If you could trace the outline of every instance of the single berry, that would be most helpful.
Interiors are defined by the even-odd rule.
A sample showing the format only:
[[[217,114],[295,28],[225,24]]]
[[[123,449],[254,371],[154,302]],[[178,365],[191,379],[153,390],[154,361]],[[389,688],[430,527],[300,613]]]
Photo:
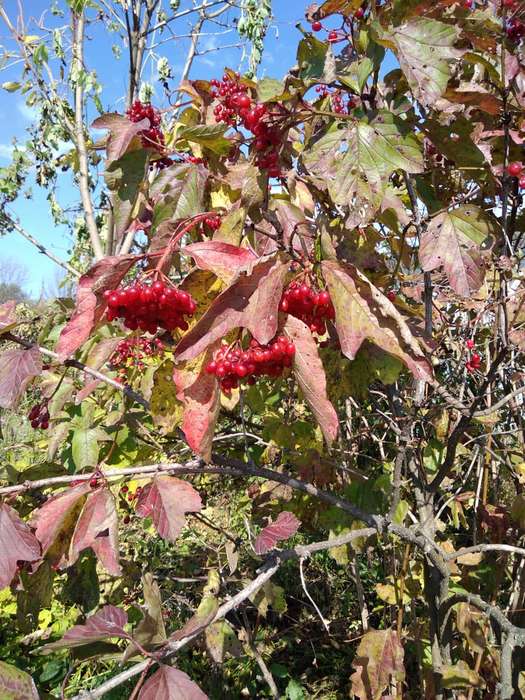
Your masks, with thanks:
[[[475,344],[473,340],[472,339],[468,339],[466,342],[466,347],[469,349],[473,349]]]
[[[507,170],[508,174],[512,176],[513,177],[518,177],[522,174],[523,168],[522,164],[517,162],[515,162],[508,165]]]
[[[396,300],[397,296],[394,290],[389,290],[386,295],[388,299],[392,302],[393,302]]]
[[[329,42],[333,43],[338,41],[339,37],[337,31],[333,30],[329,32],[328,37],[327,37]]]
[[[312,30],[315,32],[319,32],[322,28],[322,23],[319,21],[314,21],[311,26]]]
[[[91,488],[97,488],[99,483],[98,478],[94,477],[90,479],[89,484]]]
[[[363,18],[365,13],[365,11],[363,7],[361,7],[357,9],[355,13],[355,18],[359,20]]]

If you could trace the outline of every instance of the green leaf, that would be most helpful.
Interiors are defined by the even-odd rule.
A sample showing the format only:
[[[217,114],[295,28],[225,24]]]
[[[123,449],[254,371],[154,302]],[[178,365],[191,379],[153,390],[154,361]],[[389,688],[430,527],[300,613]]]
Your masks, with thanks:
[[[204,178],[200,169],[192,165],[173,169],[168,167],[153,183],[151,192],[156,202],[154,207],[152,227],[154,231],[164,224],[191,217],[201,212],[204,193]]]
[[[351,207],[351,214],[347,226],[362,225],[371,219],[380,206],[384,189],[392,172],[401,168],[410,173],[419,173],[423,171],[423,158],[418,141],[401,120],[388,112],[380,112],[372,123],[364,121],[353,123],[346,128],[339,123],[334,124],[327,132],[304,156],[304,162],[310,172],[317,177],[320,186],[325,187],[327,182],[328,191],[335,203]]]
[[[38,616],[41,609],[48,607],[51,603],[53,592],[53,586],[54,572],[51,567],[49,561],[45,560],[39,567],[35,573],[29,576],[27,572],[21,572],[21,578],[24,589],[17,591],[17,621],[18,627],[21,632],[27,633],[37,628],[38,624]]]
[[[384,31],[377,20],[373,26],[377,34],[376,40],[394,51],[399,61],[400,66],[416,99],[425,106],[431,106],[445,91],[452,72],[452,63],[461,57],[463,51],[453,48],[461,33],[460,28],[453,25],[422,17],[417,17],[402,25]]]
[[[301,685],[294,679],[290,679],[286,689],[286,700],[305,700],[305,694],[303,689]]]
[[[104,176],[107,186],[114,193],[113,200],[113,206],[116,235],[118,240],[128,227],[131,220],[131,216],[147,172],[148,151],[144,149],[138,149],[126,153],[120,158],[111,162],[106,169]]]
[[[67,601],[73,605],[78,605],[84,613],[90,612],[98,605],[100,597],[100,590],[99,581],[97,573],[97,559],[91,550],[86,550],[75,564],[67,569],[67,579],[64,584],[63,593]]]
[[[443,665],[441,668],[442,681],[445,688],[481,688],[485,687],[485,683],[479,674],[474,669],[470,669],[464,661],[460,661],[456,664],[452,665]]]
[[[18,82],[14,82],[9,81],[2,83],[2,88],[7,91],[10,92],[15,92],[21,87],[21,83]]]
[[[333,61],[333,54],[327,43],[320,41],[312,36],[307,36],[299,43],[297,55],[297,62],[299,66],[299,75],[300,79],[306,82],[311,81],[317,81],[332,82],[335,76],[327,80],[327,73],[332,71],[330,67]]]
[[[195,142],[221,156],[228,154],[232,146],[232,142],[223,135],[228,127],[224,124],[205,125],[187,126],[180,129],[177,134],[177,142],[182,140]]]
[[[257,96],[259,102],[266,102],[275,101],[276,99],[281,97],[284,91],[284,85],[282,81],[270,78],[264,78],[257,83]]]
[[[99,430],[95,428],[77,428],[73,433],[71,445],[73,460],[78,471],[80,471],[86,467],[93,467],[97,465],[99,456],[100,447],[98,442],[99,434]]]
[[[232,244],[233,245],[239,245],[242,238],[246,216],[246,209],[243,207],[233,209],[224,217],[222,219],[220,228],[216,231],[213,237],[213,240]]]
[[[470,119],[461,116],[447,125],[441,125],[438,121],[430,120],[425,122],[423,129],[439,152],[445,156],[459,167],[483,167],[486,162],[484,155],[471,139],[475,127]]]

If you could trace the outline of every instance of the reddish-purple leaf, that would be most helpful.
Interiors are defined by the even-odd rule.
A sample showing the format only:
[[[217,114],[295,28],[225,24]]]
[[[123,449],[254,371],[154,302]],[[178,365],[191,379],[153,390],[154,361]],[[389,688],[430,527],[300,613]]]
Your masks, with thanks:
[[[118,559],[118,520],[114,497],[109,489],[105,487],[101,487],[89,494],[77,522],[71,541],[68,564],[73,565],[83,549],[92,548],[101,563],[110,574],[117,576],[121,574],[121,569]]]
[[[0,335],[4,333],[9,332],[13,327],[17,325],[17,321],[15,313],[16,306],[16,302],[11,300],[4,303],[0,305]]]
[[[294,514],[285,511],[280,513],[275,521],[271,523],[262,530],[256,539],[254,547],[256,554],[260,555],[266,553],[275,547],[278,542],[289,538],[296,533],[302,523]]]
[[[420,346],[403,317],[392,302],[378,289],[354,265],[325,260],[322,264],[323,275],[333,302],[336,314],[336,326],[343,354],[353,361],[365,338],[369,340],[386,352],[398,357],[418,379],[433,380],[432,367],[425,357]]]
[[[207,461],[211,459],[212,444],[215,425],[220,408],[220,388],[216,377],[206,372],[205,368],[213,356],[210,348],[204,355],[203,360],[195,367],[188,367],[189,363],[183,363],[174,368],[173,377],[177,393],[177,397],[183,404],[184,410],[181,428],[191,449]]]
[[[146,682],[142,687],[138,696],[138,700],[208,700],[208,696],[204,694],[200,688],[190,679],[188,675],[178,669],[163,664]]]
[[[51,498],[33,514],[31,524],[35,529],[35,536],[41,544],[43,555],[50,549],[60,535],[61,546],[53,549],[53,563],[63,565],[65,564],[65,556],[73,530],[81,509],[81,500],[91,489],[87,481],[74,487],[70,488]]]
[[[384,630],[369,630],[362,638],[353,661],[352,665],[355,670],[351,677],[351,695],[363,700],[380,700],[383,696],[384,691],[389,687],[392,681],[402,682],[405,677],[403,646],[396,631],[389,629]]]
[[[289,263],[278,255],[255,262],[247,271],[241,271],[229,288],[217,297],[207,311],[197,323],[182,339],[175,349],[174,353],[177,360],[188,360],[196,357],[217,340],[225,336],[233,329],[242,327],[248,329],[257,341],[263,344],[268,343],[276,334],[278,322],[278,308]]]
[[[327,396],[325,371],[318,352],[318,347],[309,328],[300,320],[289,314],[284,329],[286,334],[294,344],[296,349],[293,366],[294,372],[300,387],[319,425],[328,444],[331,444],[338,434],[338,419],[336,411]]]
[[[46,653],[58,649],[66,647],[76,647],[114,637],[131,639],[130,635],[123,629],[128,620],[126,612],[120,608],[108,604],[95,614],[87,618],[85,624],[81,625],[77,625],[68,630],[61,639],[55,642],[46,645],[40,650]]]
[[[222,279],[229,282],[239,271],[248,267],[256,258],[255,254],[250,250],[246,248],[219,241],[201,241],[184,247],[180,252],[190,255],[194,260],[196,265],[201,269],[211,271]]]
[[[92,127],[96,129],[106,129],[110,132],[108,137],[106,146],[108,162],[118,159],[126,152],[134,137],[141,131],[150,127],[149,119],[144,119],[139,122],[132,122],[126,117],[117,113],[109,113],[99,117],[92,123]]]
[[[156,477],[141,490],[137,503],[136,512],[140,517],[151,517],[160,536],[174,543],[185,524],[185,513],[201,511],[202,505],[201,499],[197,491],[188,482],[169,476],[161,475]]]
[[[28,349],[22,348],[12,348],[5,351],[0,355],[0,407],[5,408],[14,408],[29,382],[35,377],[41,374],[42,370],[42,361],[40,352],[38,347],[34,346]]]
[[[137,259],[134,255],[106,257],[98,262],[86,273],[80,279],[77,292],[76,307],[73,315],[62,331],[57,344],[57,351],[62,361],[76,351],[89,337],[95,326],[102,319],[107,305],[103,295],[104,291],[116,288]]]
[[[39,700],[39,696],[32,677],[23,671],[0,660],[0,697],[4,700]]]
[[[40,544],[26,523],[21,520],[17,512],[5,503],[0,503],[0,590],[9,585],[16,572],[18,561],[35,561],[40,559],[41,553]]]

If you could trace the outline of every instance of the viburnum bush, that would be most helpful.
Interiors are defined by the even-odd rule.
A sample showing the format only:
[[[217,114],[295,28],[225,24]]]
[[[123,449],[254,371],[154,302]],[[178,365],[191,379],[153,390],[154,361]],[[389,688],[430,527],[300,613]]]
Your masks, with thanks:
[[[103,106],[86,73],[71,73],[69,99],[52,76],[49,56],[10,22],[25,67],[19,88],[46,101],[42,115],[73,147],[64,161],[79,187],[83,222],[71,260],[61,262],[76,285],[76,296],[30,310],[9,301],[0,306],[0,394],[3,465],[0,492],[0,636],[6,659],[0,662],[0,699],[48,697],[161,699],[242,698],[430,698],[463,700],[525,697],[525,476],[523,403],[525,398],[525,209],[525,6],[516,0],[328,0],[301,8],[296,65],[283,77],[258,79],[227,68],[211,80],[186,80],[170,89],[170,70],[158,62],[165,99],[140,87],[141,44],[172,21],[147,0],[129,27],[131,80],[126,109],[101,114],[85,126],[85,105]],[[110,21],[98,4],[71,3],[72,57],[55,56],[81,70],[85,21]],[[31,239],[8,207],[21,191],[22,177],[5,168],[1,189],[4,226]],[[264,37],[253,3],[242,3],[243,36]],[[31,141],[39,177],[52,165]]]

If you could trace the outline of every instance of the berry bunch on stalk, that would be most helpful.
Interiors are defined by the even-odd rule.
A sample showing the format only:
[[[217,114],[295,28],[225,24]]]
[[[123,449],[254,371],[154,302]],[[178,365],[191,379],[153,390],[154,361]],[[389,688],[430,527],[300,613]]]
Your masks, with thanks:
[[[38,429],[47,430],[49,426],[50,414],[49,415],[47,400],[34,405],[29,412],[27,417],[30,422],[33,429]]]
[[[149,103],[144,103],[137,99],[127,111],[126,115],[131,122],[137,123],[145,119],[149,119],[150,127],[139,132],[143,147],[153,149],[163,154],[165,147],[165,140],[164,135],[160,127],[161,123],[161,119],[160,112]]]
[[[293,281],[285,290],[280,302],[280,311],[290,314],[303,321],[311,331],[323,336],[326,332],[326,321],[335,319],[335,310],[328,291],[315,288],[313,280],[306,279]]]
[[[211,84],[213,88],[211,96],[219,102],[214,109],[214,114],[217,122],[224,122],[232,126],[242,126],[254,135],[253,147],[257,155],[256,160],[257,166],[266,171],[270,177],[280,177],[282,173],[279,165],[280,149],[283,139],[282,129],[275,122],[275,116],[279,117],[279,104],[275,105],[276,114],[271,114],[266,104],[254,102],[248,94],[248,87],[242,83],[238,74],[232,76],[224,74],[222,81],[212,80]]]
[[[207,372],[214,375],[220,380],[222,392],[229,396],[232,390],[238,387],[241,382],[245,382],[249,385],[255,384],[256,378],[265,376],[275,378],[281,376],[285,368],[291,367],[295,351],[295,345],[284,336],[278,336],[267,345],[260,345],[255,339],[251,339],[248,349],[244,350],[239,342],[230,347],[225,343],[217,352],[212,360],[206,367]]]
[[[119,342],[109,361],[110,367],[114,370],[116,370],[121,378],[126,379],[128,374],[128,369],[131,365],[141,371],[145,369],[145,365],[144,360],[151,357],[155,357],[163,354],[165,350],[165,344],[158,338],[150,338],[143,336],[138,337],[132,336]]]
[[[315,88],[320,98],[325,98],[330,97],[331,103],[331,108],[333,112],[338,114],[349,113],[356,107],[356,100],[351,96],[348,99],[346,105],[345,105],[343,93],[338,89],[332,91],[327,85],[320,85]]]
[[[140,330],[155,334],[159,328],[172,332],[178,328],[184,331],[189,328],[184,316],[192,316],[196,309],[196,303],[188,292],[176,288],[168,282],[157,279],[151,283],[138,281],[129,286],[104,292],[104,296],[108,304],[107,317],[108,321],[112,321],[118,318],[123,318],[125,327],[131,330]]]
[[[507,167],[507,174],[512,177],[518,179],[518,184],[521,189],[525,189],[525,176],[524,167],[521,162],[512,162]]]

